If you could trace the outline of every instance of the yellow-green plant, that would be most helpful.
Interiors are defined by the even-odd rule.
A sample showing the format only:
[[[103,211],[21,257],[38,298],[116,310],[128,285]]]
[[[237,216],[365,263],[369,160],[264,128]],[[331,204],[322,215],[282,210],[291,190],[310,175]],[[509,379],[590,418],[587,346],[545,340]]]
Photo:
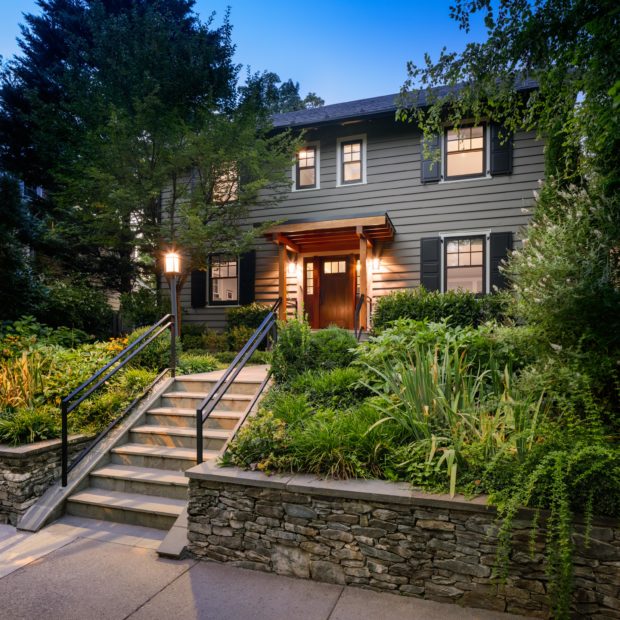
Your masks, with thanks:
[[[18,358],[8,359],[0,363],[0,410],[13,410],[19,408],[32,408],[35,404],[37,397],[42,394],[44,383],[44,360],[38,352],[25,352]]]

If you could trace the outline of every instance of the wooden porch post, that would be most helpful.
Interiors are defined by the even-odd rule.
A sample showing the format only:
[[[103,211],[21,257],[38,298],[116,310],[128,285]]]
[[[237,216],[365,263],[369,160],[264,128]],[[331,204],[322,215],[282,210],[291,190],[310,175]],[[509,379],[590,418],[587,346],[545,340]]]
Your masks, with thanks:
[[[278,277],[279,287],[278,294],[281,299],[281,304],[279,308],[278,315],[280,320],[286,320],[287,310],[287,268],[286,264],[287,260],[287,250],[285,245],[280,243],[278,246]]]
[[[368,326],[367,305],[368,287],[367,256],[368,241],[358,226],[359,241],[360,263],[359,284],[360,294],[364,296],[364,301],[360,310],[360,326],[367,330]]]

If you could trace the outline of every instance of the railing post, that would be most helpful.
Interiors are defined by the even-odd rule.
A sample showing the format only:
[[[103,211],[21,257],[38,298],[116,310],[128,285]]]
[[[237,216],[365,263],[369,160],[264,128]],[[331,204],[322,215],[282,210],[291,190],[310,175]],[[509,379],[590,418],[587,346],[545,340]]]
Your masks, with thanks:
[[[196,451],[197,449],[196,460],[197,464],[201,464],[203,461],[203,426],[202,411],[199,407],[196,412]]]
[[[61,404],[61,422],[62,426],[61,433],[61,439],[62,443],[61,452],[61,482],[63,487],[67,487],[68,467],[68,424],[67,403],[63,401]]]
[[[171,376],[174,378],[176,375],[176,367],[177,363],[176,354],[176,337],[177,333],[176,320],[176,316],[172,315],[171,319],[170,334],[170,362]]]

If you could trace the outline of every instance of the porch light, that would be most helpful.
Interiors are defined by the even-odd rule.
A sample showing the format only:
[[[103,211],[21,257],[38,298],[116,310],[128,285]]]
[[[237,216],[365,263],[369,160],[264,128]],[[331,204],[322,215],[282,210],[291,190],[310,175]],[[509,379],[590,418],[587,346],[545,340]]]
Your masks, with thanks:
[[[175,275],[179,275],[181,272],[181,260],[179,255],[175,252],[169,252],[165,254],[165,260],[164,271],[166,275],[170,276]]]
[[[381,264],[381,260],[379,257],[375,257],[374,259],[373,257],[373,271],[375,272],[379,272],[380,270]]]
[[[360,260],[357,260],[356,265],[356,271],[358,276],[360,275],[361,271],[361,264]]]
[[[288,275],[292,276],[296,274],[297,266],[295,262],[293,261],[289,261],[288,263],[287,272],[288,270]]]

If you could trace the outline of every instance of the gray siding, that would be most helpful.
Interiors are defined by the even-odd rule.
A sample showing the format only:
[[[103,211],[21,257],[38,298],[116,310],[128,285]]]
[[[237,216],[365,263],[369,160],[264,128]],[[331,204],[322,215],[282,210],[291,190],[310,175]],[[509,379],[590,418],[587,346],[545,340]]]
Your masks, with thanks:
[[[532,205],[533,193],[543,175],[543,144],[530,133],[518,133],[514,139],[513,171],[512,175],[423,185],[420,180],[420,133],[414,127],[390,121],[377,121],[349,126],[330,127],[307,133],[307,141],[320,141],[320,189],[289,193],[286,199],[278,205],[263,206],[259,204],[252,210],[248,224],[304,218],[334,219],[388,212],[396,231],[394,240],[378,248],[381,259],[381,272],[374,275],[372,296],[377,297],[398,289],[414,287],[419,284],[420,238],[445,233],[473,230],[512,231],[518,239],[520,230],[529,220],[524,210]],[[337,138],[366,133],[367,141],[367,184],[341,187],[336,187],[337,161],[336,150]],[[278,298],[277,247],[269,241],[261,239],[257,241],[256,301],[271,302]],[[185,319],[189,321],[204,321],[215,330],[225,326],[225,309],[219,307],[185,311]],[[190,308],[189,284],[181,297],[184,307]],[[295,279],[289,277],[289,293],[293,298],[296,293]]]

